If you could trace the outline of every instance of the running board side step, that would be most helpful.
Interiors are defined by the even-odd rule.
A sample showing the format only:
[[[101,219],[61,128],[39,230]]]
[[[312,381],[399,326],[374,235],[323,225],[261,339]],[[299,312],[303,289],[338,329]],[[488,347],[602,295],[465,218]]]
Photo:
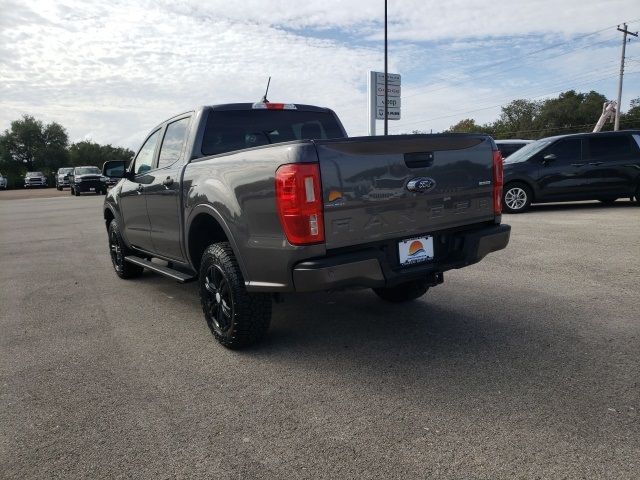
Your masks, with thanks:
[[[167,267],[156,264],[150,261],[134,255],[125,256],[124,260],[128,262],[148,269],[165,276],[173,279],[181,283],[185,283],[193,280],[197,277],[193,275]]]

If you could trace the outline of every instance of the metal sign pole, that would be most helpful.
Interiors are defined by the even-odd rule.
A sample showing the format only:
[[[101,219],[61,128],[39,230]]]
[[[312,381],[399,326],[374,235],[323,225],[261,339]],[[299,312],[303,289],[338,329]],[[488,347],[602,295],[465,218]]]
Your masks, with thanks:
[[[387,42],[387,0],[385,0],[384,17],[384,80],[384,136],[388,135],[388,65]]]
[[[376,91],[377,85],[376,76],[376,72],[370,71],[368,79],[368,92],[369,96],[368,101],[368,136],[376,136],[376,111],[377,107],[376,100]]]

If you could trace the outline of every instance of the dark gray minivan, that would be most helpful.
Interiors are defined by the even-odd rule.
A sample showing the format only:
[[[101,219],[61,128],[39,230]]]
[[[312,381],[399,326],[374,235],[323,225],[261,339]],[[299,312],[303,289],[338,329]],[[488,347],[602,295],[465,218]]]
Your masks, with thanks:
[[[634,198],[640,203],[640,130],[577,134],[549,137],[530,143],[508,157],[504,162],[503,210],[510,213],[524,212],[533,203],[591,200],[598,200],[604,203],[612,203],[619,198]]]

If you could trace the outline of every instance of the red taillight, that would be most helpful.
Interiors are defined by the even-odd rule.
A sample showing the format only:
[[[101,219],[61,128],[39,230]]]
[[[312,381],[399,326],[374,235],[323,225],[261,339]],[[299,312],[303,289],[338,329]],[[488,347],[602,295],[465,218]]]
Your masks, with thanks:
[[[276,204],[279,216],[285,234],[289,242],[294,245],[306,245],[324,242],[324,228],[321,190],[320,185],[320,173],[318,164],[309,164],[302,163],[282,165],[276,172],[275,181]]]
[[[493,153],[493,165],[492,169],[493,175],[493,195],[494,215],[500,215],[502,210],[502,198],[503,176],[503,160],[499,150],[495,150]]]

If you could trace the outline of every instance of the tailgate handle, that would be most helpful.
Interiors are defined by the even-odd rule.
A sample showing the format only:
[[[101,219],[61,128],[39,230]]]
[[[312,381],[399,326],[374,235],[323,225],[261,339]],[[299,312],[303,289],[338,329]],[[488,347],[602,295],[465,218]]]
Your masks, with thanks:
[[[411,168],[428,167],[432,166],[434,160],[434,156],[433,152],[414,152],[410,153],[404,153],[404,160],[407,167]]]

